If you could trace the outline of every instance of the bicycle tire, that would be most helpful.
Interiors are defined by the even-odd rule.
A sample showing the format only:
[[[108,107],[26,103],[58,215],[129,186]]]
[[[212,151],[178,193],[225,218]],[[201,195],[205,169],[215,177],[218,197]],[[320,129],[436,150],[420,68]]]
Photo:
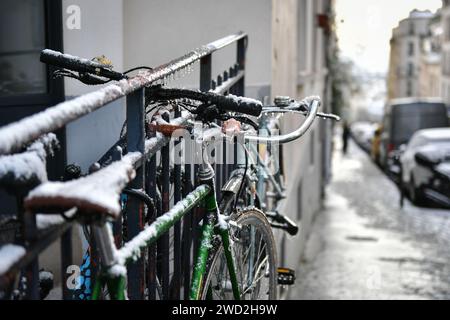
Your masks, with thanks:
[[[273,235],[272,230],[263,212],[255,208],[250,208],[234,213],[229,217],[242,229],[230,230],[230,238],[233,239],[231,248],[236,265],[239,287],[241,295],[240,300],[246,300],[249,298],[252,300],[276,300],[277,294],[277,257],[275,241]],[[206,269],[205,278],[200,296],[202,300],[219,298],[220,299],[229,300],[234,299],[230,284],[228,279],[229,275],[226,265],[225,257],[220,237],[216,237],[213,242]],[[249,272],[246,276],[242,271],[244,267],[248,266],[246,259],[242,253],[242,248],[248,247],[246,240],[248,233],[252,226],[255,231],[255,238],[260,235],[258,249],[255,267],[252,270],[252,278],[260,280],[265,279],[265,285],[267,290],[262,289],[263,293],[262,297],[254,295],[261,292],[261,283],[248,285],[244,288],[244,283],[249,281]],[[233,203],[234,196],[226,195],[221,203],[227,210]],[[265,269],[263,279],[259,274],[261,267]],[[255,271],[258,278],[254,275]],[[264,243],[265,247],[260,244]],[[261,261],[260,265],[257,264]]]

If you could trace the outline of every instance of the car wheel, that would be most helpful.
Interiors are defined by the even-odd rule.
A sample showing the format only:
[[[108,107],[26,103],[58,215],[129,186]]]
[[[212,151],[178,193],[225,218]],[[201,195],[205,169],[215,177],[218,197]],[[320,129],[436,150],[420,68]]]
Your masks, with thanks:
[[[425,200],[421,189],[416,187],[415,184],[414,178],[411,174],[409,185],[409,195],[412,203],[419,206],[424,205],[426,201]]]

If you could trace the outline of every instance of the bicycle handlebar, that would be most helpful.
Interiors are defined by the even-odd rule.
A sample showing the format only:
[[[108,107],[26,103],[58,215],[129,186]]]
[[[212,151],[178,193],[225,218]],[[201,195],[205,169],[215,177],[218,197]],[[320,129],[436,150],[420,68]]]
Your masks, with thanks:
[[[282,135],[265,137],[263,136],[256,136],[246,135],[244,140],[251,142],[274,143],[287,143],[296,140],[305,134],[310,127],[313,123],[318,113],[321,101],[319,97],[309,97],[304,100],[308,106],[308,114],[303,124],[296,130],[290,133]],[[292,109],[296,109],[295,106],[296,104],[299,108],[304,105],[304,102],[295,102],[291,105]]]
[[[99,76],[113,80],[121,80],[127,77],[124,74],[114,71],[107,65],[103,64],[90,60],[82,58],[52,50],[48,49],[41,50],[40,60],[41,62],[81,73],[87,73]]]
[[[149,90],[148,93],[150,99],[159,99],[163,100],[180,99],[185,98],[215,105],[222,111],[236,112],[253,116],[258,116],[261,114],[263,107],[260,101],[248,98],[233,96],[235,95],[229,95],[225,96],[211,92],[203,92],[184,89],[177,89],[156,87]]]

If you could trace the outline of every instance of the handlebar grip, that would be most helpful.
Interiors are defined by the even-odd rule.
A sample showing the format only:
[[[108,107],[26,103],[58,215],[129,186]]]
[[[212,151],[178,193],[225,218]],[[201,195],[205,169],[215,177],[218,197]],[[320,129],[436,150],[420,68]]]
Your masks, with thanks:
[[[262,103],[260,101],[248,98],[231,95],[225,96],[211,92],[203,92],[185,89],[176,89],[170,88],[154,87],[147,90],[148,99],[168,99],[166,100],[175,99],[180,99],[184,98],[196,100],[205,103],[215,104],[219,110],[228,111],[240,113],[248,115],[257,116],[261,114],[263,107]]]
[[[254,116],[258,116],[261,114],[263,106],[261,102],[253,99],[242,97],[235,96],[230,94],[226,96],[219,95],[211,93],[208,93],[208,95],[211,95],[211,102],[217,105],[219,109],[226,111],[236,112],[248,115]]]
[[[116,80],[120,80],[125,78],[124,74],[111,70],[105,65],[97,62],[63,53],[56,51],[48,49],[41,50],[40,60],[41,62],[70,70],[82,73],[88,73],[104,77],[109,79]]]

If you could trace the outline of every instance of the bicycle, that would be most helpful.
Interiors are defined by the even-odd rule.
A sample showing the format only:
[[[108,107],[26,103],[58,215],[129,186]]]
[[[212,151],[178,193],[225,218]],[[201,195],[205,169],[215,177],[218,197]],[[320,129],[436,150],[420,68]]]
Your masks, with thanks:
[[[256,298],[261,292],[261,281],[265,279],[265,296],[273,300],[276,296],[277,271],[276,266],[276,250],[270,225],[265,214],[255,207],[236,210],[247,176],[245,171],[241,174],[240,184],[233,184],[234,188],[225,188],[221,203],[217,204],[215,193],[214,172],[207,158],[202,157],[196,188],[187,197],[176,204],[174,208],[160,217],[120,249],[116,249],[109,222],[119,217],[121,211],[119,200],[121,192],[133,178],[133,164],[142,160],[143,154],[128,153],[120,159],[88,176],[68,182],[47,182],[39,186],[29,194],[24,203],[26,209],[31,212],[66,212],[68,216],[90,226],[100,252],[102,264],[102,272],[94,287],[93,300],[101,297],[105,285],[108,289],[109,297],[113,299],[125,299],[125,283],[126,265],[140,256],[143,250],[165,233],[178,221],[195,207],[205,203],[206,215],[203,221],[201,243],[197,256],[190,293],[190,299],[219,297],[240,299],[247,297]],[[318,98],[297,102],[291,101],[284,108],[276,107],[263,108],[261,103],[253,100],[231,96],[223,96],[186,90],[151,87],[146,90],[153,99],[177,101],[182,106],[180,99],[190,99],[201,103],[195,107],[183,105],[188,111],[181,117],[169,124],[160,117],[156,117],[156,127],[170,131],[192,121],[194,114],[208,130],[208,137],[224,138],[224,134],[221,128],[213,124],[213,120],[227,121],[235,118],[243,123],[243,128],[240,132],[246,141],[285,142],[297,139],[303,135],[311,125],[317,115],[320,102]],[[291,134],[266,138],[250,135],[251,129],[256,124],[245,115],[257,116],[261,113],[300,113],[306,115],[306,120],[300,128]],[[155,152],[158,138],[150,138],[145,154]],[[99,186],[107,185],[109,189],[103,190],[103,196],[97,192],[97,198],[90,193]],[[211,141],[206,139],[201,133],[201,150],[205,149]],[[247,170],[249,153],[244,147],[245,170]],[[244,254],[243,248],[250,248]]]

